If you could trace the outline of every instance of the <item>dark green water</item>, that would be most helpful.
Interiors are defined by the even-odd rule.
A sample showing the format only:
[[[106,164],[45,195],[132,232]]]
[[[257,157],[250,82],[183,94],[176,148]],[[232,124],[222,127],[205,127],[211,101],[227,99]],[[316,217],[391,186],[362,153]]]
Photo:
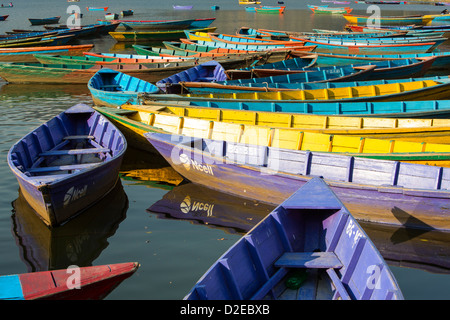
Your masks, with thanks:
[[[246,231],[272,209],[249,200],[232,198],[226,195],[206,190],[191,184],[175,187],[171,183],[177,182],[177,175],[159,159],[145,154],[127,153],[120,185],[110,197],[88,212],[63,227],[49,230],[37,219],[19,196],[18,185],[6,162],[6,156],[10,146],[35,127],[76,103],[92,104],[87,86],[4,85],[0,89],[0,156],[3,160],[0,165],[0,274],[12,274],[61,268],[74,264],[83,266],[135,261],[141,264],[139,270],[109,295],[106,299],[181,299],[214,261]],[[382,228],[364,225],[365,229],[391,266],[406,299],[450,299],[450,238],[448,234],[415,232],[410,230]],[[211,1],[195,1],[194,11],[172,11],[171,4],[188,4],[188,0],[161,3],[154,1],[133,0],[126,3],[116,0],[106,2],[90,1],[78,2],[84,15],[83,24],[92,23],[103,14],[86,11],[85,6],[110,6],[110,11],[115,12],[130,8],[136,10],[132,19],[167,19],[191,17],[201,18],[216,17],[214,25],[220,33],[234,33],[239,26],[284,30],[310,31],[314,28],[341,29],[346,22],[339,16],[313,16],[303,1],[284,1],[288,8],[283,16],[249,14],[235,1],[220,0],[213,2],[222,8],[218,11],[210,11]],[[29,29],[28,17],[66,16],[67,1],[14,1],[14,9],[1,9],[0,14],[10,14],[8,20],[0,23],[0,33],[16,28]],[[81,41],[84,43],[95,43],[95,52],[126,52],[130,49],[118,44],[108,35],[98,39]],[[397,15],[440,11],[440,7],[414,5],[410,6],[386,6],[385,13]],[[192,210],[186,214],[181,213],[180,206],[187,195],[207,210]],[[355,13],[365,13],[365,6],[353,4]],[[172,200],[171,207],[160,205],[163,198]]]

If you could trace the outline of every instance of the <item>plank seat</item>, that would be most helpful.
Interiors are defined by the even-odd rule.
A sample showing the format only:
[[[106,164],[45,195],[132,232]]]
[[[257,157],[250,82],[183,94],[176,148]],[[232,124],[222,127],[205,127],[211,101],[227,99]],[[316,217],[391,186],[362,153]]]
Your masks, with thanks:
[[[33,173],[42,173],[58,171],[77,170],[85,169],[90,167],[93,166],[98,165],[98,163],[87,163],[83,164],[64,165],[60,166],[42,167],[31,168],[27,169],[28,172]]]
[[[63,140],[70,140],[81,139],[85,139],[94,140],[95,138],[94,136],[90,135],[71,135],[64,137]]]
[[[59,150],[52,150],[40,153],[39,156],[50,156],[67,155],[71,155],[90,154],[101,153],[105,152],[109,152],[112,150],[108,148],[87,148],[85,149],[79,149]]]
[[[112,84],[110,85],[103,85],[99,87],[100,90],[109,89],[117,89],[122,90],[122,86],[117,84]]]
[[[331,252],[285,252],[275,263],[275,267],[296,268],[316,268],[321,269],[340,268],[344,267],[342,263],[336,255],[335,253]]]

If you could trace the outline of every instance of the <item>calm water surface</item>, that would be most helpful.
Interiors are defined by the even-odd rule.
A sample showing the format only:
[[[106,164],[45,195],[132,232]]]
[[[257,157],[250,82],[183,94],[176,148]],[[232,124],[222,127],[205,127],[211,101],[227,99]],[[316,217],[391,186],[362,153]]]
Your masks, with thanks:
[[[43,225],[20,196],[16,180],[8,167],[5,159],[10,146],[35,127],[76,103],[92,104],[87,86],[21,85],[3,85],[0,89],[0,157],[4,160],[0,162],[0,274],[12,274],[62,268],[72,265],[84,266],[133,261],[141,263],[139,270],[109,295],[106,299],[182,299],[198,279],[219,256],[266,214],[271,211],[271,207],[249,200],[232,197],[188,183],[179,185],[180,177],[159,158],[130,149],[123,165],[121,183],[107,198],[89,211],[62,227],[50,230]],[[341,16],[312,15],[303,1],[284,1],[288,9],[284,15],[259,15],[247,12],[233,0],[199,1],[191,2],[187,0],[159,2],[152,0],[133,0],[126,3],[117,0],[103,1],[81,1],[77,3],[84,15],[83,24],[94,23],[103,13],[86,11],[85,6],[109,6],[109,11],[116,12],[131,8],[136,12],[132,19],[171,19],[216,17],[214,24],[218,32],[233,33],[241,26],[283,30],[310,31],[314,28],[341,29],[346,22]],[[449,234],[435,233],[362,225],[392,268],[406,299],[450,299],[450,259]],[[29,25],[27,18],[40,18],[61,15],[63,24],[67,16],[66,10],[68,3],[60,0],[32,1],[16,0],[14,9],[0,9],[0,14],[10,14],[8,20],[0,23],[0,35],[14,28],[27,29],[40,29]],[[418,5],[403,6],[382,6],[382,14],[397,15],[440,12],[441,7]],[[96,40],[82,40],[81,43],[94,43],[96,52],[129,52],[129,48],[117,44],[109,35]],[[179,208],[188,195],[194,205],[188,213],[182,213]],[[193,4],[194,11],[173,11],[172,4]],[[355,13],[365,14],[366,5],[353,4]],[[219,11],[210,11],[212,3],[221,6]],[[265,5],[275,5],[276,1],[266,1]],[[318,0],[307,2],[319,4]]]

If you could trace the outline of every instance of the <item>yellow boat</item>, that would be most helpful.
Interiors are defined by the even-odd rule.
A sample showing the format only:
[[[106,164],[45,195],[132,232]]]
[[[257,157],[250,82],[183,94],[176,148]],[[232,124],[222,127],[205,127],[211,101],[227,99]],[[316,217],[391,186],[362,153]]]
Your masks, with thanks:
[[[262,100],[269,101],[292,100],[299,100],[303,102],[331,102],[338,101],[345,102],[368,101],[393,101],[416,100],[433,100],[446,99],[450,97],[450,82],[444,81],[425,80],[425,81],[404,82],[376,85],[352,87],[333,88],[306,90],[290,90],[271,92],[250,92],[228,93],[192,94],[184,95],[188,97],[202,97],[210,99],[230,99],[242,101],[249,100]]]
[[[258,126],[300,129],[304,131],[336,135],[356,136],[380,139],[391,139],[415,142],[422,142],[442,144],[450,144],[450,119],[391,118],[315,115],[296,113],[274,112],[255,111],[188,106],[182,106],[158,103],[154,103],[152,109],[156,113],[172,114],[178,116],[207,120]],[[123,109],[135,110],[132,105],[122,105]]]
[[[144,132],[164,132],[204,138],[262,145],[288,149],[340,153],[353,156],[402,161],[407,162],[450,167],[450,145],[396,140],[367,138],[358,136],[334,135],[310,132],[299,129],[262,126],[208,120],[176,115],[172,113],[164,112],[164,107],[154,106],[137,106],[127,105],[118,109],[106,107],[95,107],[95,109],[105,115],[119,127],[125,135],[130,145],[145,144]]]
[[[185,33],[188,39],[191,40],[197,40],[208,41],[212,41],[211,37],[211,33],[205,32],[190,32],[189,30],[185,30]]]
[[[261,4],[261,1],[257,0],[239,0],[239,4],[245,5],[248,4]]]

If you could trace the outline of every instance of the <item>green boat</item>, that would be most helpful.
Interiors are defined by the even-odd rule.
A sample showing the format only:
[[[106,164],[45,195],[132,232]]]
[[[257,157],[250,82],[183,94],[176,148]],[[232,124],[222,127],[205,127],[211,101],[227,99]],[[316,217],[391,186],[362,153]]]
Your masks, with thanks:
[[[117,42],[144,42],[153,41],[176,40],[185,37],[184,30],[166,30],[162,31],[138,31],[108,32]],[[206,27],[208,28],[189,29],[190,31],[195,32],[214,32],[217,27]]]

